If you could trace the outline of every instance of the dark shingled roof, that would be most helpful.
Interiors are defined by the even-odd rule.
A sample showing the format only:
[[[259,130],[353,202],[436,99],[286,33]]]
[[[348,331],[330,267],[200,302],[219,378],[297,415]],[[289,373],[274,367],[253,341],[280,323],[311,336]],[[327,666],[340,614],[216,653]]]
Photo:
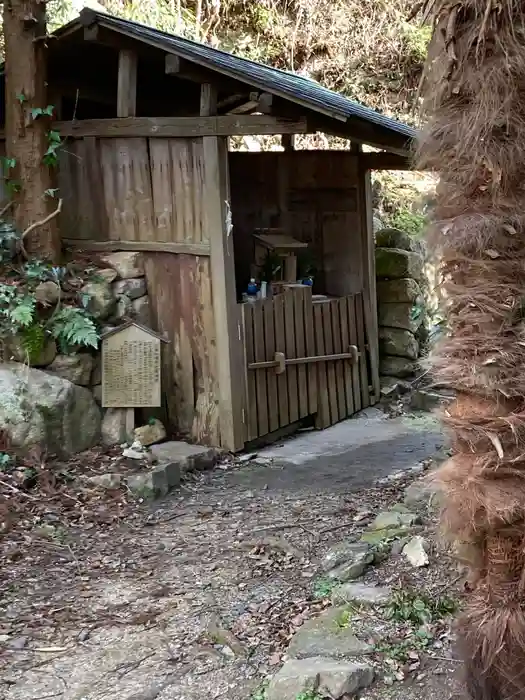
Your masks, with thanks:
[[[78,18],[55,32],[56,36],[69,33],[77,27],[96,23],[109,29],[154,46],[168,53],[174,53],[197,64],[299,104],[307,108],[338,120],[341,125],[348,120],[366,122],[379,128],[385,138],[392,137],[398,150],[402,144],[403,149],[409,150],[416,133],[414,129],[403,123],[396,121],[324,87],[314,80],[289,72],[267,66],[226,52],[198,42],[174,35],[131,21],[122,19],[89,9],[84,9]]]

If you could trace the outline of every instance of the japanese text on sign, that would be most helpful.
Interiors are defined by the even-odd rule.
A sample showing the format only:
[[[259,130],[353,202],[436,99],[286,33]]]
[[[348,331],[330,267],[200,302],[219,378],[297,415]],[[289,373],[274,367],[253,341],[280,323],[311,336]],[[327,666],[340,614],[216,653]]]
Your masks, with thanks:
[[[141,407],[156,407],[161,405],[160,380],[160,340],[150,337],[139,331],[139,338],[133,338],[133,334],[123,331],[122,334],[117,334],[104,340],[102,354],[103,407],[118,407],[122,408]]]

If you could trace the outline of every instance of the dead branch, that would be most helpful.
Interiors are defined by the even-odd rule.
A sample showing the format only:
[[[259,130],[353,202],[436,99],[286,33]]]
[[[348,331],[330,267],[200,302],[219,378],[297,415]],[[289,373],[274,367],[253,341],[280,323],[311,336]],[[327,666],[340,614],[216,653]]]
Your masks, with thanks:
[[[0,485],[5,487],[18,495],[22,496],[30,500],[38,500],[38,499],[32,496],[17,488],[1,479],[0,480]]]
[[[15,201],[11,200],[0,210],[0,219],[4,218],[3,217],[9,209],[13,206],[14,202]]]
[[[58,202],[57,208],[51,213],[43,219],[33,223],[21,234],[20,243],[21,251],[25,258],[29,257],[28,256],[23,242],[27,235],[37,228],[43,226],[48,223],[53,219],[60,213],[62,209],[63,200],[61,197]]]

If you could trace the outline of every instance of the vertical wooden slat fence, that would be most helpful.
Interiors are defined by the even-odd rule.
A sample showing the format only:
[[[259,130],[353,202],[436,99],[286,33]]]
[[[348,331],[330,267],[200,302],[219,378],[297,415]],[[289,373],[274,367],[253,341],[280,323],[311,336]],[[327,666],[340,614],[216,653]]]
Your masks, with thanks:
[[[309,416],[315,416],[315,427],[322,429],[341,421],[370,404],[366,355],[367,351],[363,329],[363,300],[362,293],[340,298],[312,301],[311,290],[306,287],[293,287],[275,298],[240,305],[243,322],[246,369],[246,440],[250,441],[278,430]]]

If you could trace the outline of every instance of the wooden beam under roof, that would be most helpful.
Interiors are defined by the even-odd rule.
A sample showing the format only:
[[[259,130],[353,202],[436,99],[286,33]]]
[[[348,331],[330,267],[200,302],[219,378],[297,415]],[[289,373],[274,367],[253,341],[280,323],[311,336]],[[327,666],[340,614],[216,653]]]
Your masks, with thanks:
[[[52,127],[64,137],[82,138],[86,137],[107,138],[122,137],[131,138],[152,137],[191,138],[203,136],[264,135],[293,134],[303,134],[312,132],[306,119],[291,120],[263,115],[226,115],[222,116],[198,117],[125,118],[95,119],[55,122]],[[5,138],[4,132],[0,130],[0,140]]]

